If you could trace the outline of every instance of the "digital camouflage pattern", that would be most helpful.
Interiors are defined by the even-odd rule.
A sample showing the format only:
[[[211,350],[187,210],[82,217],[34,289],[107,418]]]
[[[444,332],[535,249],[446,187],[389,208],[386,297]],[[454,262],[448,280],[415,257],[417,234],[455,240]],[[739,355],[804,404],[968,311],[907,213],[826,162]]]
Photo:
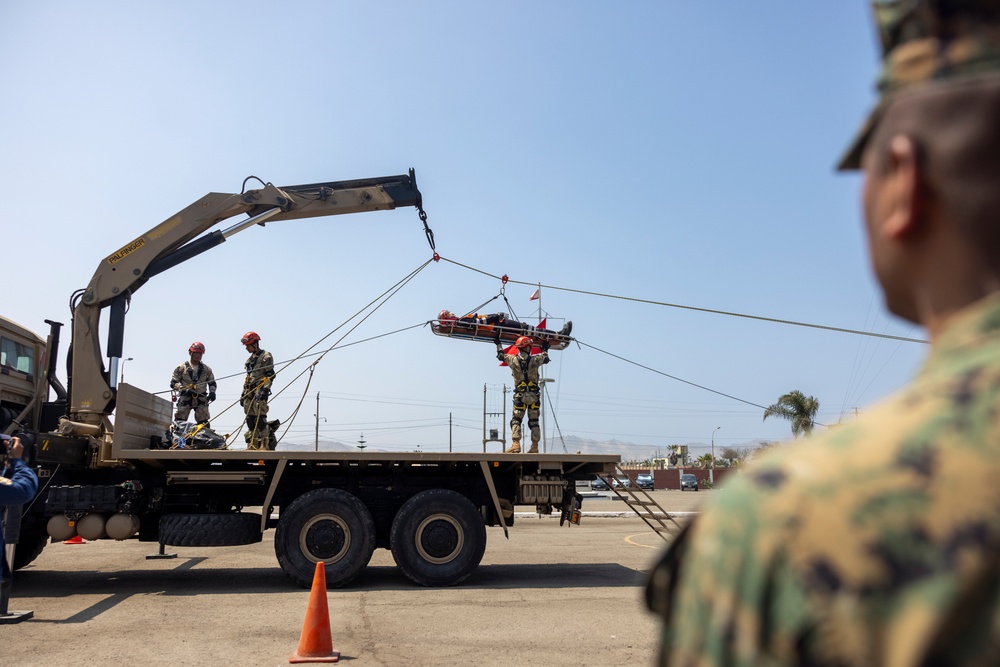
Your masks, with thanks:
[[[270,445],[274,435],[267,426],[266,419],[269,408],[267,400],[270,394],[270,386],[275,376],[273,356],[268,352],[261,349],[249,356],[245,364],[246,376],[240,402],[246,414],[247,431],[244,436],[249,449],[274,449]]]
[[[526,411],[528,416],[528,424],[532,443],[537,444],[540,440],[540,396],[539,383],[541,366],[549,362],[548,353],[544,351],[536,355],[508,354],[504,352],[503,346],[497,343],[497,358],[507,364],[512,373],[514,384],[513,409],[510,423],[512,441],[520,443],[522,436],[522,424]]]
[[[852,422],[833,427],[825,434],[779,448],[734,477],[670,546],[652,574],[647,589],[647,604],[664,619],[662,664],[678,666],[725,665],[1000,665],[1000,297],[998,293],[957,314],[934,344],[928,360],[910,385]]]
[[[246,376],[243,388],[241,402],[247,414],[256,414],[267,415],[266,398],[260,398],[264,394],[269,394],[272,380],[275,376],[273,356],[265,350],[260,350],[249,356],[245,364]]]
[[[217,384],[213,371],[207,364],[201,363],[195,366],[189,361],[185,361],[175,368],[173,372],[170,385],[171,389],[178,393],[175,416],[175,421],[187,421],[192,409],[195,411],[195,418],[198,423],[206,423],[210,419],[208,394],[216,392]]]
[[[918,94],[943,83],[956,84],[983,75],[1000,76],[1000,0],[892,0],[872,3],[884,59],[877,85],[880,101],[869,116],[839,164],[841,170],[859,170],[864,147],[879,119],[892,100],[904,94]]]

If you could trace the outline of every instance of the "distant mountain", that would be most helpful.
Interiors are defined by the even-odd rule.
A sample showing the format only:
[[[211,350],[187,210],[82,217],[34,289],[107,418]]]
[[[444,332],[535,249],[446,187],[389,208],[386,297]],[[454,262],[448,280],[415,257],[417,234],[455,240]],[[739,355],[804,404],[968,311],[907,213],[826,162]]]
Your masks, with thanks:
[[[351,451],[358,451],[357,445],[351,445],[335,440],[320,438],[318,442],[318,451],[323,451],[327,452],[332,451],[342,452]],[[317,444],[315,440],[308,443],[300,443],[283,440],[279,443],[278,450],[293,451],[317,451]]]

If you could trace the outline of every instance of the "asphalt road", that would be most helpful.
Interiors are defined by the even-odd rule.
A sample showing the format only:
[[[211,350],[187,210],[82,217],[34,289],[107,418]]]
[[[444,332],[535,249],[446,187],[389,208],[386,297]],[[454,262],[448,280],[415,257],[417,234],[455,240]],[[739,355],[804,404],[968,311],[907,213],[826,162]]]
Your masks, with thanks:
[[[500,528],[488,528],[488,548],[479,570],[457,587],[430,589],[413,585],[395,566],[388,550],[377,550],[367,570],[350,588],[329,590],[328,601],[334,647],[342,653],[341,661],[356,665],[510,665],[652,664],[657,644],[657,625],[642,601],[645,577],[665,543],[641,519],[598,516],[624,506],[619,500],[587,498],[582,525],[559,527],[557,519],[532,517],[529,507],[520,507],[508,541]],[[299,640],[310,594],[289,581],[277,566],[270,530],[261,544],[228,548],[171,548],[179,557],[172,560],[146,560],[158,547],[150,543],[98,541],[80,545],[50,544],[34,563],[16,574],[10,609],[34,611],[33,619],[1,628],[3,664],[12,666],[141,665],[286,665]],[[654,495],[668,511],[692,511],[710,493],[661,492]]]

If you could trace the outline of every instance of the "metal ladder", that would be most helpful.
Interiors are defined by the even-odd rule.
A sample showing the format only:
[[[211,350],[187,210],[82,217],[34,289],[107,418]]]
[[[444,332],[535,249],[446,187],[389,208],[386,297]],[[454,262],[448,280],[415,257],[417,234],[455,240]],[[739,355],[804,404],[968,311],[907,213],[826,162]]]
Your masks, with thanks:
[[[619,477],[631,478],[616,464],[614,474],[605,477],[599,475],[613,492],[620,498],[658,535],[665,541],[669,541],[667,536],[680,530],[681,525],[667,512],[643,489],[636,485],[627,487],[615,485],[614,481]],[[627,496],[620,492],[625,491]]]

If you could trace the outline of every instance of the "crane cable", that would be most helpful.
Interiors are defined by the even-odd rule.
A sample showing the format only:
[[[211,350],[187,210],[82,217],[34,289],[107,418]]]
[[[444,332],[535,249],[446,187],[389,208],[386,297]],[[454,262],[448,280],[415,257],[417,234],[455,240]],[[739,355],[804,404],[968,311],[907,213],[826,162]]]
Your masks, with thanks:
[[[286,427],[279,440],[284,437],[294,420],[303,402],[311,381],[314,370],[325,354],[333,349],[416,276],[434,260],[429,259],[364,306],[353,315],[333,329],[294,358],[282,363],[281,368],[275,370],[275,377],[286,370],[289,366],[307,356],[311,356],[310,352],[325,340],[363,313],[371,308],[368,313],[329,347],[316,353],[320,356],[275,394],[275,398],[282,393],[305,373],[309,371],[310,377],[303,394],[291,415],[286,421]],[[215,417],[220,416],[235,406],[238,401],[229,405]],[[242,423],[238,430],[229,437],[233,440],[241,432],[244,424]],[[221,379],[240,375],[237,373]],[[412,327],[408,327],[397,331],[403,331]]]
[[[314,360],[310,365],[291,380],[276,396],[280,394],[303,375],[307,370],[310,374],[309,380],[298,403],[286,423],[285,429],[280,439],[286,435],[304,401],[316,366],[321,362],[326,354],[334,348],[362,324],[412,280],[419,273],[434,260],[430,259],[374,299],[343,323],[331,331],[296,357],[287,363],[285,367],[299,360],[349,322],[371,308],[371,310],[331,345],[320,353],[319,357]],[[372,308],[372,304],[377,304]]]
[[[647,299],[548,285],[535,282],[529,282],[507,279],[512,283],[529,286],[567,292],[661,306],[755,320],[817,329],[915,343],[930,344],[928,340],[836,327],[733,312],[672,303]],[[455,265],[495,279],[502,279],[501,277],[441,256],[440,259]]]

